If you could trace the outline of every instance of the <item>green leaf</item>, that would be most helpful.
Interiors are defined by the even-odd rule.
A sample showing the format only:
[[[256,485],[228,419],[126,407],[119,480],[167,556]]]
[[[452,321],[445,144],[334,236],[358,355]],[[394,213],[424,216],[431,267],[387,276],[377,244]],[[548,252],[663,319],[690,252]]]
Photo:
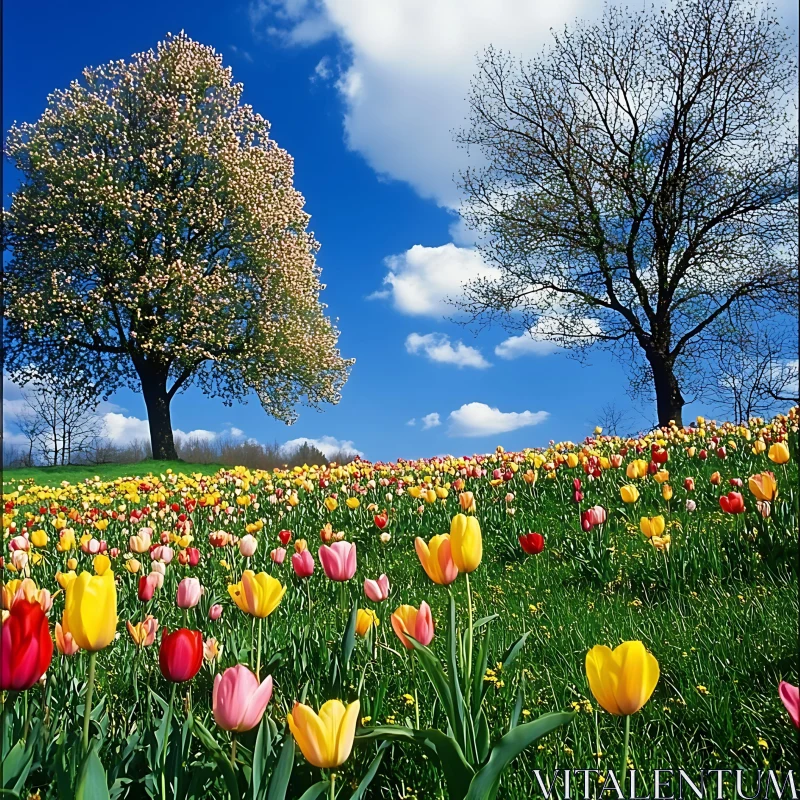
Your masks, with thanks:
[[[327,790],[330,785],[328,781],[321,781],[309,788],[300,798],[300,800],[315,800],[323,794]]]
[[[264,746],[264,734],[267,716],[265,716],[262,720],[258,728],[257,736],[253,752],[252,771],[252,796],[254,800],[258,800],[260,794],[262,773],[264,772],[264,758],[263,754]]]
[[[97,754],[94,746],[92,746],[81,766],[75,789],[75,800],[109,800],[109,794],[105,770]]]
[[[295,749],[294,740],[290,734],[287,734],[279,759],[270,781],[267,800],[284,800],[293,769]]]
[[[526,748],[538,739],[572,720],[576,712],[555,712],[543,715],[534,721],[517,726],[502,737],[493,747],[487,763],[474,775],[464,800],[493,800],[496,796],[501,775],[510,762]]]
[[[488,688],[488,683],[484,684],[484,679],[488,663],[489,631],[488,629],[481,640],[477,655],[476,664],[472,679],[472,695],[471,699],[472,703],[471,714],[474,721],[476,718],[485,693],[485,688]]]
[[[510,720],[509,727],[509,731],[514,729],[518,724],[521,713],[524,700],[524,674],[520,681],[520,682],[514,708]]]
[[[352,609],[350,615],[343,639],[342,652],[344,671],[348,670],[351,657],[354,649],[356,637],[356,629],[358,605],[354,604]]]
[[[371,763],[369,768],[359,784],[356,790],[351,796],[350,800],[361,800],[379,768],[386,748],[389,742],[383,742],[380,747],[377,754]]]
[[[454,732],[458,730],[455,708],[453,698],[448,681],[441,664],[431,650],[407,634],[408,640],[412,643],[420,662],[429,678],[445,711],[449,724]]]
[[[25,779],[32,763],[34,752],[32,748],[26,749],[25,744],[23,740],[19,740],[9,752],[2,763],[2,770],[3,788],[9,789],[17,783],[19,778]]]
[[[499,614],[490,614],[492,615],[485,616],[479,619],[473,623],[473,632],[479,631],[482,627],[486,625],[490,622],[499,617]]]
[[[424,729],[420,730],[398,726],[379,726],[372,728],[365,728],[362,733],[355,737],[355,743],[362,743],[376,739],[380,741],[402,741],[415,742],[427,747],[437,756],[447,784],[450,800],[463,800],[466,796],[474,770],[466,760],[458,742],[453,738],[436,729]]]
[[[458,669],[456,611],[454,595],[450,591],[449,606],[449,624],[447,640],[449,682],[454,709],[454,731],[457,739],[462,747],[466,747],[464,724],[464,700],[459,677]]]
[[[516,659],[530,634],[530,631],[527,631],[514,643],[506,650],[501,660],[502,667],[505,669],[511,666]]]
[[[218,744],[211,733],[195,718],[193,718],[192,727],[193,731],[210,752],[226,784],[230,797],[234,800],[239,800],[240,796],[237,778],[234,770],[227,755]]]

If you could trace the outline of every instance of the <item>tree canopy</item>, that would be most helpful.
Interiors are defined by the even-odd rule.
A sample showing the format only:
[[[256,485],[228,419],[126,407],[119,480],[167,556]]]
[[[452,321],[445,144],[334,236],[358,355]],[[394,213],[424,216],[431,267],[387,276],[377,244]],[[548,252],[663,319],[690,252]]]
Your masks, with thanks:
[[[7,369],[85,374],[108,393],[123,385],[144,391],[155,457],[174,457],[169,406],[175,394],[193,384],[228,403],[244,400],[254,391],[267,413],[291,423],[298,403],[337,402],[351,363],[337,351],[338,330],[325,314],[314,238],[301,194],[293,186],[293,159],[269,137],[269,123],[242,100],[242,89],[215,51],[183,35],[169,36],[153,50],[85,71],[66,89],[53,92],[39,121],[12,126],[7,136],[6,152],[23,177],[4,218],[5,246],[11,250],[4,281],[5,355]]]

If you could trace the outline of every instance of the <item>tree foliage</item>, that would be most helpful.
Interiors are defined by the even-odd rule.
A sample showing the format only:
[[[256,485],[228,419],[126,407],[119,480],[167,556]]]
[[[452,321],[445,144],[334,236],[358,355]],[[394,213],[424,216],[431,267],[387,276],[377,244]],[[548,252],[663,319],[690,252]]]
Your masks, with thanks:
[[[655,389],[660,424],[681,420],[685,389],[699,373],[721,317],[734,313],[737,319],[763,318],[797,300],[797,169],[796,62],[790,40],[771,10],[739,0],[680,0],[672,6],[648,12],[608,7],[597,24],[578,24],[555,35],[550,49],[525,65],[491,48],[485,52],[472,87],[470,124],[457,140],[481,151],[481,164],[462,173],[466,221],[483,236],[480,247],[487,261],[499,269],[499,277],[472,281],[461,305],[471,320],[497,321],[571,348],[604,345],[623,358],[633,355],[634,371]]]
[[[50,95],[46,109],[38,122],[13,126],[7,135],[6,152],[23,176],[5,218],[5,246],[13,252],[5,270],[6,361],[9,369],[84,373],[107,393],[122,385],[144,391],[156,457],[174,457],[168,405],[175,394],[192,384],[230,404],[255,392],[267,413],[291,423],[297,403],[337,402],[350,365],[337,351],[338,331],[325,314],[314,238],[301,194],[293,186],[293,159],[269,137],[269,123],[241,100],[243,90],[215,52],[183,35],[169,36],[155,50],[84,71],[81,79]]]

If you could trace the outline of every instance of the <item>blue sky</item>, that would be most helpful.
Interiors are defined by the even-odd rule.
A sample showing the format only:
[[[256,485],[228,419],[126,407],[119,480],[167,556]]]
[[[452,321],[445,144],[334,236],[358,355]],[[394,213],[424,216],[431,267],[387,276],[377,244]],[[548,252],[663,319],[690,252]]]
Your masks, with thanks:
[[[491,43],[528,56],[548,40],[548,28],[597,13],[598,3],[575,0],[558,4],[532,0],[254,0],[250,2],[36,2],[8,0],[4,4],[3,71],[3,126],[39,118],[50,91],[66,86],[86,65],[96,65],[153,47],[167,32],[181,31],[217,49],[245,89],[244,99],[271,122],[273,138],[295,158],[297,186],[305,196],[312,229],[322,245],[319,255],[329,312],[339,320],[341,354],[357,359],[339,406],[301,410],[299,421],[290,428],[266,416],[257,401],[228,408],[192,389],[173,401],[173,426],[182,431],[234,432],[266,442],[326,438],[348,443],[373,460],[490,450],[499,443],[509,449],[546,444],[551,439],[580,439],[594,428],[600,408],[611,403],[625,410],[630,428],[646,428],[654,421],[654,407],[627,398],[625,372],[608,354],[597,351],[584,366],[549,346],[513,339],[501,329],[474,333],[450,321],[442,298],[457,291],[460,276],[483,269],[454,211],[459,201],[452,177],[465,158],[452,141],[451,131],[464,120],[467,91],[477,52]],[[144,404],[135,393],[120,391],[104,409],[120,439],[146,431]],[[6,384],[6,417],[12,435],[16,392]],[[18,179],[12,167],[4,162],[4,204]],[[785,21],[797,28],[795,4],[784,3]],[[688,416],[702,410],[691,405]]]

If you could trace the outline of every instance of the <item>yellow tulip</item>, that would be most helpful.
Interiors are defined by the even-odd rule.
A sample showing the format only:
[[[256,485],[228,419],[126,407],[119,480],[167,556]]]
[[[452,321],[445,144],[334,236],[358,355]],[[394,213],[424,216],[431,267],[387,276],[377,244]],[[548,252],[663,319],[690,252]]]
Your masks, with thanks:
[[[432,489],[426,489],[423,493],[423,499],[429,504],[434,503],[437,499],[435,491]]]
[[[472,573],[480,564],[482,557],[482,537],[479,523],[476,517],[458,514],[452,519],[450,531],[450,545],[452,558],[454,563],[460,572]]]
[[[669,472],[666,470],[660,470],[653,475],[654,479],[657,483],[662,484],[666,482],[669,478]]]
[[[407,488],[407,492],[412,498],[417,499],[421,496],[421,487],[417,486],[412,486]]]
[[[773,472],[764,472],[757,475],[751,476],[748,481],[748,485],[751,492],[757,500],[770,502],[774,500],[778,493],[776,480]]]
[[[757,455],[765,452],[766,448],[766,443],[761,439],[757,439],[753,445],[752,452]]]
[[[331,497],[326,497],[323,502],[325,507],[329,512],[333,512],[338,506],[337,500]]]
[[[665,529],[665,521],[663,515],[659,515],[651,518],[645,517],[640,518],[640,530],[648,539],[655,536],[660,537]]]
[[[61,534],[58,542],[56,548],[58,552],[64,552],[76,548],[77,544],[73,529],[65,529]]]
[[[673,493],[673,489],[668,483],[664,483],[661,490],[663,499],[667,501],[671,500]]]
[[[77,576],[74,569],[70,569],[67,573],[63,573],[59,571],[56,574],[56,579],[62,589],[66,590],[71,583],[77,578]]]
[[[62,625],[65,631],[71,634],[74,640],[82,649],[92,652],[103,649],[115,638],[117,622],[117,598],[114,573],[109,570],[100,575],[94,575],[84,571],[65,587],[66,595],[65,607]]]
[[[641,459],[636,459],[628,464],[626,471],[627,477],[630,479],[635,479],[644,477],[647,475],[648,467],[648,462]]]
[[[586,673],[590,688],[598,703],[609,713],[620,716],[631,715],[637,712],[651,697],[660,675],[658,661],[639,641],[627,641],[613,650],[603,645],[596,645],[586,655]]]
[[[415,549],[424,570],[430,579],[438,585],[448,585],[454,581],[458,574],[458,570],[452,558],[450,534],[434,535],[427,544],[420,536],[415,539]]]
[[[136,558],[131,558],[125,562],[125,567],[128,572],[132,574],[136,574],[141,568],[141,564]]]
[[[578,456],[574,453],[568,453],[566,460],[567,466],[570,468],[574,468],[578,465],[579,461]]]
[[[66,563],[68,570],[72,570],[72,571],[76,570],[78,566],[78,562],[77,559],[73,558],[69,558]]]
[[[286,591],[286,587],[275,578],[263,572],[256,575],[252,570],[245,570],[239,583],[228,586],[229,594],[239,608],[244,612],[260,618],[266,618],[276,609]]]
[[[101,553],[95,556],[93,560],[93,567],[97,575],[103,575],[110,569],[111,563],[109,557]]]
[[[346,707],[340,700],[329,700],[320,709],[319,715],[311,707],[295,702],[292,712],[288,714],[287,721],[292,734],[307,761],[314,766],[323,769],[331,769],[341,766],[350,755],[360,710],[360,702],[357,700]]]
[[[788,446],[785,442],[777,442],[770,446],[768,453],[768,458],[776,464],[786,464],[790,459],[790,454]]]
[[[30,538],[31,544],[35,547],[45,547],[48,542],[48,538],[44,530],[39,529],[34,531],[30,534]]]
[[[639,499],[639,492],[636,486],[630,485],[625,485],[620,488],[621,499],[627,504],[634,503]]]
[[[371,627],[375,626],[376,628],[380,623],[380,622],[375,612],[371,609],[363,609],[359,608],[357,613],[356,628],[356,632],[364,638]]]

